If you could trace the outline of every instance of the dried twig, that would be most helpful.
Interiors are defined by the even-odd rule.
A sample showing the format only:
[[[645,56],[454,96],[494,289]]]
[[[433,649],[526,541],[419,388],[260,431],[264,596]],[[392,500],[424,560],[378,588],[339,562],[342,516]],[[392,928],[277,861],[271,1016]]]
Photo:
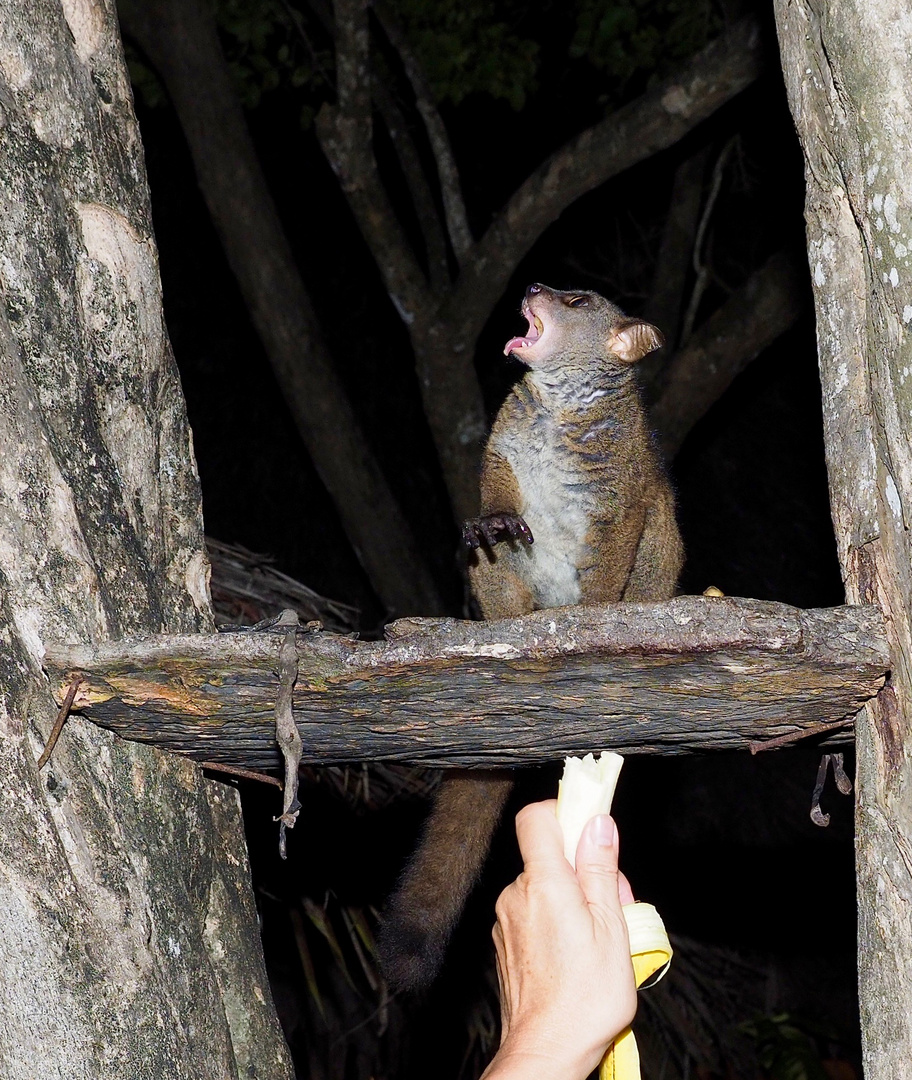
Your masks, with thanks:
[[[699,307],[711,276],[711,270],[705,259],[705,242],[714,209],[720,193],[725,168],[735,140],[731,139],[720,153],[714,166],[709,194],[698,227],[693,252],[693,266],[696,276],[694,287],[684,317],[679,340],[685,344],[691,336]]]
[[[273,785],[283,789],[282,781],[277,778],[264,773],[237,766],[207,761],[198,762],[202,769],[229,774]]]
[[[298,675],[298,666],[295,627],[298,623],[296,614],[292,611],[282,612],[286,622],[291,628],[285,637],[280,654],[278,675],[279,683],[275,706],[276,737],[285,762],[285,774],[283,812],[276,820],[280,822],[279,852],[282,859],[287,858],[286,843],[286,829],[294,827],[301,805],[297,798],[298,786],[298,771],[302,754],[302,742],[293,716],[293,688]]]
[[[841,794],[846,795],[850,794],[853,789],[853,785],[845,771],[844,766],[844,756],[842,752],[830,753],[830,757],[837,789]]]
[[[302,784],[322,784],[332,789],[335,794],[359,810],[376,811],[392,803],[407,799],[428,801],[441,780],[439,770],[390,762],[365,762],[344,766],[302,767],[300,774]]]
[[[294,608],[303,624],[317,620],[332,630],[347,632],[357,628],[359,610],[340,601],[328,599],[275,568],[273,556],[251,551],[238,544],[229,544],[207,537],[206,546],[212,568],[211,588],[217,625],[247,622],[257,623],[286,608]]]
[[[813,823],[821,827],[828,827],[831,819],[830,814],[823,811],[820,802],[826,782],[828,767],[832,765],[835,780],[838,791],[845,796],[852,792],[852,784],[844,770],[844,761],[842,753],[828,753],[822,755],[812,795],[810,817]]]
[[[71,680],[65,698],[60,708],[55,722],[44,749],[37,762],[37,770],[40,771],[49,759],[58,740],[71,710],[77,691],[83,680],[82,674],[75,674]]]
[[[826,779],[830,758],[829,753],[821,756],[811,802],[810,817],[814,824],[821,827],[827,827],[830,822],[830,815],[823,812],[820,803]]]

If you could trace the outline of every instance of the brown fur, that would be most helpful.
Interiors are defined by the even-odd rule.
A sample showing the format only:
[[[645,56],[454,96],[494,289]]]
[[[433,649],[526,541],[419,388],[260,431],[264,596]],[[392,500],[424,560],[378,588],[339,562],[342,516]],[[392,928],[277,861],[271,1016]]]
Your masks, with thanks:
[[[559,292],[537,284],[528,289],[522,308],[529,322],[530,334],[507,345],[530,369],[501,408],[488,441],[481,476],[482,517],[466,525],[466,542],[481,549],[469,573],[473,591],[485,619],[499,619],[563,604],[598,604],[624,600],[658,600],[673,596],[683,556],[672,492],[649,431],[631,365],[662,344],[661,334],[650,325],[624,316],[616,307],[593,292]],[[511,784],[508,774],[447,773],[421,843],[390,904],[380,947],[392,984],[413,989],[432,980],[442,960],[446,943],[481,867]]]
[[[486,859],[491,840],[513,782],[508,773],[458,770],[445,774],[418,849],[410,861],[389,904],[378,944],[384,973],[393,989],[415,990],[431,982],[441,966],[448,941],[462,913],[467,898]]]

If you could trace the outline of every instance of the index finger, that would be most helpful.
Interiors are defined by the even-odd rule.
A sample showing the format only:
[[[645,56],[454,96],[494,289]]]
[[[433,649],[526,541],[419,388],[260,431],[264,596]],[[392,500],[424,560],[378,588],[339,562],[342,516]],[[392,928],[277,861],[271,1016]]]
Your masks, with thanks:
[[[572,870],[564,854],[562,829],[556,818],[556,799],[526,805],[517,815],[516,820],[517,839],[525,867],[531,864],[551,864]]]

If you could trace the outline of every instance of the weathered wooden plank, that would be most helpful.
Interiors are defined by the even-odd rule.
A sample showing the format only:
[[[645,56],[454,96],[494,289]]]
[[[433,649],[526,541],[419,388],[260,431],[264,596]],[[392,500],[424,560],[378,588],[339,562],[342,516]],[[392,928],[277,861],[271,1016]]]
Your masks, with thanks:
[[[667,602],[553,609],[521,618],[486,623],[449,620],[403,620],[388,627],[386,641],[363,642],[322,632],[298,634],[299,675],[293,700],[307,764],[386,759],[449,766],[529,763],[608,746],[621,752],[666,753],[744,747],[748,741],[778,736],[850,716],[882,686],[889,664],[881,613],[872,606],[803,611],[779,604],[728,598],[680,597]],[[267,769],[278,765],[273,720],[280,635],[260,632],[154,638],[132,643],[48,647],[44,664],[60,698],[75,670],[86,676],[74,705],[94,721],[123,735],[204,759]]]

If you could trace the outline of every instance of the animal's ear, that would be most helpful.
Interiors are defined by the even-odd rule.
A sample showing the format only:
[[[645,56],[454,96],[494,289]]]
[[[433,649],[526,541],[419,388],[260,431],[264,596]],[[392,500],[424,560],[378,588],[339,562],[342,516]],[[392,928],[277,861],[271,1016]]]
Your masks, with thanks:
[[[614,327],[609,336],[607,347],[610,354],[627,363],[635,363],[651,352],[663,346],[665,342],[663,335],[655,326],[637,319],[625,319]]]

